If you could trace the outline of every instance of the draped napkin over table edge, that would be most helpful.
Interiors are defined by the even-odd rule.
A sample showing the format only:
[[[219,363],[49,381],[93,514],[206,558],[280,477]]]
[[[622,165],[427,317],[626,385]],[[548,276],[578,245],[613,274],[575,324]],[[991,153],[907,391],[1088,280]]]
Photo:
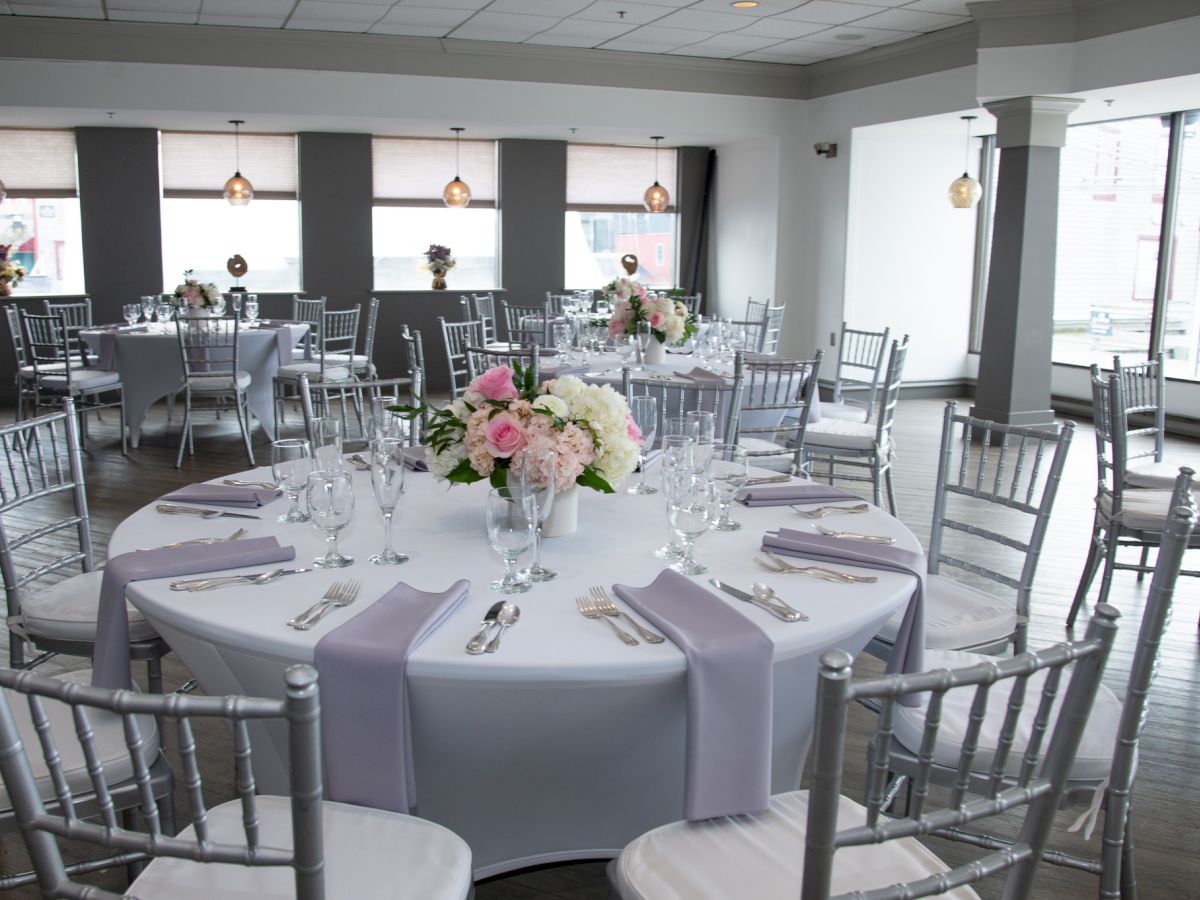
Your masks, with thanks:
[[[795,504],[837,502],[848,500],[860,501],[862,497],[831,485],[827,485],[814,482],[803,482],[792,484],[766,485],[744,488],[735,495],[735,499],[747,507],[770,506],[783,506]]]
[[[673,374],[680,378],[692,381],[699,386],[712,385],[721,385],[725,384],[727,379],[722,375],[700,367],[694,367],[688,372],[674,371]]]
[[[613,591],[665,633],[687,657],[687,725],[684,816],[689,820],[762,812],[769,806],[771,765],[774,644],[762,629],[735,608],[679,573],[666,569],[646,588],[615,584]]]
[[[417,472],[428,472],[429,469],[426,457],[426,448],[423,446],[403,447],[403,458],[404,466],[408,469]]]
[[[315,648],[314,663],[319,673],[322,704],[321,725],[328,797],[333,800],[406,813],[416,804],[410,712],[405,672],[410,654],[465,601],[471,582],[460,579],[440,593],[423,592],[403,582],[320,639]]]
[[[274,537],[247,539],[235,542],[129,552],[110,558],[103,573],[98,611],[92,685],[112,689],[132,689],[129,662],[129,630],[125,594],[129,582],[194,574],[280,562],[295,559],[294,546],[281,547]]]
[[[114,369],[117,341],[117,336],[121,334],[131,334],[148,333],[148,326],[107,326],[96,330],[99,334],[99,348],[97,365],[99,369],[107,371]]]
[[[176,490],[160,497],[159,501],[172,502],[188,502],[239,508],[257,508],[275,500],[282,494],[278,491],[271,491],[243,486],[196,483]]]
[[[539,369],[539,380],[544,382],[550,380],[570,375],[582,375],[588,372],[591,368],[585,365],[581,366],[573,366],[569,365],[558,367],[544,367]]]

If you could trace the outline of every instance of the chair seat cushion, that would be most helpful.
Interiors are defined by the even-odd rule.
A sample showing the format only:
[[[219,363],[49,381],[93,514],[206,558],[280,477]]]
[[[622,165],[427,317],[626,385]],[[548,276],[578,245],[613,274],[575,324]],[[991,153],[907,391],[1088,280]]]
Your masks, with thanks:
[[[359,354],[350,355],[343,353],[327,354],[325,358],[327,367],[333,365],[345,366],[349,365],[356,370],[366,370],[369,364],[367,356]]]
[[[67,704],[43,697],[43,703],[62,761],[63,773],[72,792],[78,795],[91,794],[93,789],[82,748],[75,736],[72,708]],[[110,786],[131,779],[134,774],[134,763],[126,747],[123,721],[120,716],[103,710],[87,709],[87,716],[94,734],[97,753]],[[41,796],[48,800],[55,796],[52,782],[42,754],[40,741],[31,719],[27,699],[18,692],[5,689],[4,694],[16,724]],[[139,715],[136,719],[140,734],[144,741],[143,758],[147,766],[152,765],[158,754],[159,740],[154,717]],[[91,685],[92,669],[83,669],[57,676],[60,680],[81,685]],[[5,786],[0,783],[0,808],[11,809],[11,803]]]
[[[648,831],[628,844],[609,870],[621,900],[726,900],[749,897],[758,900],[796,900],[800,895],[805,849],[809,795],[807,790],[774,795],[766,813],[714,819],[695,823],[677,822]],[[914,839],[904,838],[877,845],[841,848],[834,854],[831,895],[887,887],[899,882],[916,880],[948,868],[937,856]],[[842,829],[865,823],[866,809],[843,795],[838,810],[838,826]],[[960,900],[978,897],[971,888],[961,888],[940,896]]]
[[[73,369],[70,376],[70,385],[72,392],[90,391],[105,387],[120,387],[120,376],[118,372],[100,369],[87,368]],[[65,391],[67,387],[67,375],[50,375],[40,378],[40,385],[49,390]]]
[[[1169,461],[1136,464],[1127,469],[1125,475],[1125,485],[1132,488],[1171,491],[1179,474],[1180,464]]]
[[[821,401],[819,405],[820,420],[828,419],[860,423],[867,423],[866,410],[862,407],[839,402]]]
[[[21,609],[22,623],[31,636],[49,639],[89,642],[95,641],[97,616],[103,571],[98,570],[66,579],[35,593],[22,596]],[[139,610],[126,602],[130,641],[154,640],[158,635]]]
[[[418,818],[350,804],[323,802],[325,896],[329,898],[440,900],[460,900],[467,897],[472,885],[471,851],[463,840],[443,826]],[[211,900],[216,897],[267,898],[295,898],[294,870],[290,867],[251,867],[232,864],[203,863],[162,857],[154,860],[129,888],[128,895],[145,900],[164,898],[171,900]],[[256,798],[262,846],[290,850],[293,845],[289,798],[263,795]],[[235,800],[209,810],[209,839],[214,842],[244,842],[240,802]],[[179,837],[193,838],[193,829],[189,826]]]
[[[321,364],[315,363],[297,363],[281,366],[277,370],[276,377],[282,380],[297,381],[301,374],[306,374],[310,382],[323,381],[344,381],[352,379],[352,373],[346,365],[336,366],[326,365],[323,377],[321,370]]]
[[[1004,640],[1015,631],[1018,621],[1014,601],[1006,602],[986,592],[939,575],[929,574],[926,580],[925,607],[926,649],[957,649],[981,646]],[[901,607],[885,624],[877,636],[882,640],[893,644],[907,607]]]
[[[822,420],[809,424],[806,431],[805,444],[806,448],[815,451],[819,449],[842,449],[866,451],[875,448],[876,428],[874,424],[833,419],[826,420],[822,412]]]
[[[251,384],[251,375],[247,372],[239,370],[236,374],[236,386],[234,378],[227,374],[219,375],[204,375],[194,376],[187,382],[193,393],[214,393],[231,392],[235,390],[244,391]]]
[[[1099,781],[1108,776],[1122,709],[1121,702],[1110,689],[1101,684],[1069,776],[1073,780]],[[957,767],[975,694],[975,687],[954,688],[944,695],[940,724],[934,748],[934,762],[940,766]],[[986,772],[992,765],[1014,679],[992,688],[973,766],[975,772]],[[1043,670],[1028,679],[1025,702],[1018,723],[1013,745],[1006,760],[1005,773],[1015,777],[1022,766],[1022,756],[1028,744],[1047,671]],[[895,705],[895,740],[915,754],[920,750],[929,694],[920,694],[917,706]],[[962,668],[995,658],[964,651],[946,650],[926,650],[924,657],[925,670]],[[1064,680],[1050,716],[1053,722],[1066,691]],[[1043,759],[1053,731],[1051,727],[1041,745]]]
[[[740,437],[737,445],[747,450],[754,466],[777,472],[791,472],[794,456],[794,451],[778,443],[764,438],[748,437]]]
[[[65,363],[43,363],[38,365],[38,370],[44,375],[47,373],[63,373],[66,369]],[[26,365],[19,368],[18,373],[22,379],[34,379],[37,373],[32,365]],[[76,365],[71,365],[74,371],[80,367]]]
[[[1122,493],[1121,523],[1126,527],[1141,531],[1162,532],[1172,496],[1171,490],[1130,490]],[[1112,515],[1112,497],[1103,494],[1100,498],[1100,507],[1102,515],[1107,518]],[[1193,491],[1194,495],[1200,503],[1200,492]]]

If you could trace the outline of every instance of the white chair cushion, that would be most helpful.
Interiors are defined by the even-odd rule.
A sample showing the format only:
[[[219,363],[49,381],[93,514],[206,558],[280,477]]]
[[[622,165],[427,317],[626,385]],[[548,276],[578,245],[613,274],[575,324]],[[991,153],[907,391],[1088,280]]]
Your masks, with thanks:
[[[30,635],[50,639],[90,642],[95,640],[100,591],[103,572],[99,570],[69,578],[27,596],[22,595],[21,610],[22,622]],[[126,602],[131,641],[151,640],[159,636],[136,608]]]
[[[297,363],[278,367],[276,378],[287,380],[298,380],[301,374],[307,374],[310,382],[321,381],[344,381],[352,379],[352,374],[349,368],[345,366],[326,366],[323,379],[321,375],[321,367],[319,363]]]
[[[1119,727],[1122,705],[1110,689],[1101,684],[1069,776],[1072,780],[1099,781],[1109,774],[1116,735]],[[975,687],[950,689],[944,696],[941,721],[934,749],[934,763],[947,767],[957,767],[968,724]],[[992,764],[1010,693],[1015,679],[992,688],[973,768],[977,772],[987,772]],[[1028,744],[1046,673],[1043,669],[1028,680],[1025,699],[1013,744],[1006,761],[1005,773],[1014,777],[1019,773],[1025,748]],[[920,749],[929,694],[920,694],[918,706],[895,705],[895,739],[915,755]],[[925,670],[962,668],[997,658],[963,651],[947,650],[927,650],[924,655]],[[1069,672],[1065,674],[1050,717],[1053,722],[1065,694]],[[1053,732],[1051,727],[1040,745],[1043,758]]]
[[[71,373],[70,382],[72,392],[78,392],[95,390],[107,386],[115,387],[120,385],[120,374],[114,371],[88,368],[73,369]],[[63,375],[50,375],[41,377],[40,384],[48,390],[67,390],[67,377]]]
[[[189,384],[193,393],[216,393],[231,392],[235,390],[235,379],[227,375],[200,375],[191,377]],[[243,391],[251,384],[251,375],[247,372],[239,370],[236,374],[236,390]]]
[[[1180,465],[1169,461],[1157,462],[1150,462],[1138,463],[1126,470],[1125,479],[1125,485],[1132,488],[1171,491],[1178,476]]]
[[[415,900],[464,900],[472,885],[471,851],[463,840],[443,826],[418,818],[350,804],[323,802],[325,897],[364,900],[411,898]],[[230,864],[200,863],[182,859],[156,858],[132,884],[127,893],[141,899],[212,900],[216,897],[263,898],[295,898],[294,870],[290,867],[253,867]],[[289,798],[263,795],[256,798],[262,846],[290,850],[293,845]],[[209,839],[214,842],[244,843],[239,800],[222,804],[209,811]],[[179,837],[193,838],[193,829],[189,826]]]
[[[1015,631],[1018,621],[1014,601],[1006,603],[986,592],[939,575],[931,574],[926,577],[925,605],[926,649],[954,649],[974,647],[1005,639]],[[885,624],[876,637],[893,645],[907,606],[902,606]]]
[[[351,357],[344,353],[329,354],[325,357],[327,367],[331,365],[337,365],[344,366],[349,365],[356,370],[365,370],[368,365],[368,361],[365,355],[356,354]]]
[[[814,450],[821,448],[859,450],[864,451],[874,449],[877,429],[874,424],[833,419],[825,420],[823,412],[821,421],[809,424],[806,432],[805,447]]]
[[[38,370],[43,374],[47,373],[64,372],[66,368],[65,363],[43,363],[39,365]],[[27,365],[19,368],[18,372],[21,379],[32,379],[36,377],[36,373],[33,365]],[[71,365],[73,370],[79,367],[75,365]]]
[[[762,438],[750,437],[739,438],[738,445],[747,450],[749,454],[768,453],[772,455],[751,455],[750,459],[755,466],[775,472],[790,472],[794,457],[794,451],[773,441]]]
[[[860,423],[867,423],[866,408],[829,401],[820,401],[819,406],[820,420],[828,419]]]
[[[609,870],[621,900],[731,900],[737,898],[760,900],[794,900],[800,896],[805,849],[809,791],[795,791],[774,796],[766,813],[714,819],[694,823],[677,822],[654,829],[630,842]],[[899,882],[916,880],[949,868],[915,839],[897,839],[880,845],[840,848],[833,856],[832,895],[888,887]],[[865,823],[866,809],[843,795],[838,810],[838,825],[842,829]],[[961,888],[941,896],[958,900],[978,897],[971,888]]]
[[[1161,532],[1165,526],[1165,522],[1172,495],[1171,490],[1130,490],[1122,493],[1121,523],[1131,529],[1154,532]],[[1112,504],[1110,495],[1103,495],[1100,499],[1101,514],[1106,518],[1112,516]],[[1192,491],[1199,504],[1200,492]]]
[[[92,786],[82,748],[77,740],[71,707],[58,701],[43,698],[43,706],[50,721],[57,748],[61,756],[63,772],[72,793],[80,795],[92,794]],[[87,715],[95,737],[95,744],[109,786],[131,779],[134,773],[134,765],[125,744],[123,720],[120,716],[103,710],[87,709]],[[18,692],[5,690],[4,694],[14,718],[41,796],[45,798],[54,798],[54,789],[41,750],[41,744],[32,722],[26,697]],[[138,729],[145,742],[143,757],[148,767],[152,765],[158,754],[159,743],[155,720],[150,716],[137,716]],[[64,681],[89,686],[92,678],[91,668],[55,676]],[[5,787],[0,783],[0,808],[10,809],[12,805]]]

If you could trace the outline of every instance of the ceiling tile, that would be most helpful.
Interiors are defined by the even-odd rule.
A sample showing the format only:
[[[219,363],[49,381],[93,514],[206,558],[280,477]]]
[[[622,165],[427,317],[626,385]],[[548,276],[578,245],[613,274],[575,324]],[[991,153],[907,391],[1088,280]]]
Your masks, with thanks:
[[[382,17],[383,11],[379,6],[369,3],[347,2],[331,2],[331,0],[300,0],[288,24],[303,22],[316,22],[339,23],[346,25],[370,25]]]
[[[636,26],[632,25],[570,19],[532,37],[526,43],[574,47],[595,47],[629,32]]]
[[[103,19],[104,15],[103,8],[98,3],[78,6],[50,5],[44,3],[10,2],[10,6],[13,12],[18,15],[75,18]]]
[[[890,43],[911,38],[912,34],[908,32],[862,27],[858,22],[847,25],[834,27],[811,35],[806,39],[824,43],[855,46],[861,49]],[[837,37],[841,35],[856,35],[857,39],[849,40]]]
[[[731,0],[699,0],[687,8],[691,10],[713,12],[721,12],[748,19],[758,18],[793,9],[802,5],[807,0],[760,0],[757,7],[746,9],[733,9]]]
[[[435,7],[431,6],[420,7],[406,6],[397,6],[388,11],[380,20],[378,24],[432,27],[440,27],[445,31],[462,23],[473,14],[471,10]]]
[[[779,14],[780,18],[792,19],[802,21],[822,23],[832,25],[845,23],[880,12],[879,8],[857,3],[834,2],[834,0],[814,0],[795,9]]]
[[[260,17],[248,16],[215,15],[202,12],[199,17],[198,24],[203,25],[266,28],[283,28],[285,16]]]
[[[194,15],[198,13],[201,5],[200,0],[107,0],[107,10],[142,11],[164,13],[190,13]]]
[[[683,9],[672,13],[655,23],[666,27],[695,30],[713,34],[735,30],[749,24],[745,18],[725,13],[703,12],[687,9]]]
[[[703,39],[703,35],[696,32],[653,25],[643,26],[604,45],[602,49],[627,50],[647,50],[653,52],[666,52]]]
[[[958,23],[958,18],[940,14],[904,9],[890,9],[871,16],[862,22],[869,27],[884,28],[919,33],[932,32]]]
[[[284,18],[290,14],[296,4],[294,0],[203,0],[201,15],[248,17],[246,18],[268,18],[276,16]]]
[[[487,12],[504,13],[516,13],[530,15],[552,16],[561,19],[577,13],[589,5],[590,0],[494,0],[487,8]]]
[[[901,7],[907,4],[910,0],[854,0],[854,2],[882,8],[887,7]]]
[[[556,25],[559,20],[551,17],[502,13],[495,13],[485,11],[477,14],[450,34],[451,38],[462,39],[489,40],[515,42],[524,41],[536,34]]]
[[[301,30],[358,33],[367,33],[372,23],[326,20],[319,20],[305,19],[299,20],[292,18],[285,27],[290,30]]]
[[[437,6],[444,8],[451,9],[479,10],[488,6],[491,0],[437,0]],[[430,0],[399,0],[397,6],[430,6]]]
[[[697,43],[686,46],[673,51],[673,55],[681,55],[728,58],[745,53],[764,49],[781,42],[777,39],[747,36],[736,34],[721,34]]]
[[[426,26],[414,25],[392,22],[381,22],[370,27],[367,33],[418,37],[429,37],[438,38],[447,36],[454,26]]]
[[[46,8],[46,15],[58,15],[60,9],[82,9],[98,11],[103,14],[103,3],[99,0],[36,0],[36,2],[18,2],[9,4],[15,7],[23,7]]]
[[[740,60],[781,64],[806,65],[820,61],[822,57],[796,52],[777,52],[775,47],[764,50],[748,53],[736,58]]]
[[[197,24],[198,13],[153,12],[155,11],[110,9],[107,17],[111,21],[121,21],[151,23],[188,24]]]
[[[913,0],[904,8],[914,10],[958,16],[970,16],[967,6],[968,0]]]
[[[779,39],[792,39],[822,31],[827,30],[828,26],[822,23],[805,22],[774,16],[765,19],[761,19],[742,29],[737,34],[766,37],[775,37]]]
[[[620,21],[635,24],[645,24],[671,14],[671,8],[646,2],[623,2],[623,0],[598,0],[571,18],[577,20]],[[617,13],[626,12],[623,20]]]
[[[696,0],[640,0],[644,3],[664,7],[679,8],[683,8],[688,6]]]

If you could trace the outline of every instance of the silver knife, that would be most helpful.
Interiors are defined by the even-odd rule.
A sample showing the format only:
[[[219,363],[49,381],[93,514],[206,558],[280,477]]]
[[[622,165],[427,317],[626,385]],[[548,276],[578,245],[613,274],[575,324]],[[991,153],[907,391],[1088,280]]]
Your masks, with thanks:
[[[313,570],[307,568],[277,571],[271,570],[264,572],[233,576],[225,576],[176,581],[171,582],[169,586],[172,591],[197,591],[263,579],[267,576],[273,576],[259,583],[267,583],[283,576],[305,573]]]
[[[466,645],[466,652],[472,655],[479,655],[484,653],[488,635],[496,623],[500,612],[504,605],[504,600],[496,602],[487,612],[481,622],[481,626],[476,634]]]
[[[752,604],[771,613],[782,620],[790,622],[807,621],[808,617],[804,614],[784,604],[775,605],[762,600],[752,594],[742,591],[712,577],[709,581],[712,585],[736,598]]]
[[[261,516],[213,509],[204,509],[177,505],[169,503],[160,503],[155,506],[158,512],[171,515],[193,515],[205,518],[228,517],[252,519],[261,519]]]

